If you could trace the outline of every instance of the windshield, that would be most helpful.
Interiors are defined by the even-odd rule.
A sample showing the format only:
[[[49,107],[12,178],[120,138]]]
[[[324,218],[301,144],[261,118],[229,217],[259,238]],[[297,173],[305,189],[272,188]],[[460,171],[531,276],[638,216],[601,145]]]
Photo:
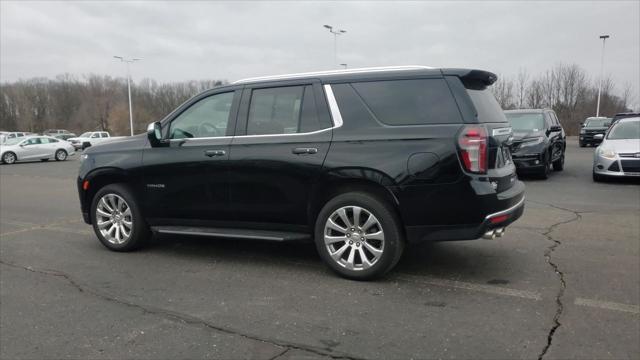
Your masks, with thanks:
[[[611,121],[610,119],[587,119],[585,122],[585,127],[608,127]]]
[[[542,113],[507,113],[505,114],[511,125],[514,131],[539,131],[544,129],[544,119]]]
[[[86,132],[82,134],[78,137],[89,137],[91,134],[91,132]]]
[[[607,137],[607,139],[615,140],[626,139],[640,139],[640,121],[632,121],[626,122],[618,123],[612,128]]]
[[[2,144],[5,145],[14,145],[24,140],[24,138],[23,137],[19,137],[17,138],[12,138],[7,140]]]

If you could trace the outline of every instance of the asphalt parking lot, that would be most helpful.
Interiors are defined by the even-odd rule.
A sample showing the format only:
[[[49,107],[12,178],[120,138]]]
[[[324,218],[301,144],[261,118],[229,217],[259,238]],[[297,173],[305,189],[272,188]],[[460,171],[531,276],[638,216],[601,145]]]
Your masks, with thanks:
[[[527,197],[525,215],[509,228],[502,239],[439,243],[409,248],[396,270],[378,282],[353,282],[336,277],[321,262],[312,245],[174,237],[156,238],[152,245],[135,253],[114,253],[106,250],[96,239],[91,228],[82,222],[75,186],[77,155],[65,162],[26,163],[0,167],[0,357],[4,359],[31,358],[225,358],[285,359],[294,358],[569,358],[638,359],[640,353],[640,186],[633,183],[594,183],[591,178],[592,148],[580,148],[572,140],[567,150],[565,171],[553,174],[548,181],[525,178]]]

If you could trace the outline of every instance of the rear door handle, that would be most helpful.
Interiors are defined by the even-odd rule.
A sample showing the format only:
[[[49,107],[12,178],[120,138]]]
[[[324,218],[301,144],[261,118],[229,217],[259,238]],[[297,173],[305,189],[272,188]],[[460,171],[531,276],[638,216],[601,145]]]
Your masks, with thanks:
[[[223,156],[227,153],[223,150],[205,150],[205,155],[209,157],[218,156]]]
[[[315,154],[319,151],[318,150],[317,148],[294,148],[293,150],[292,148],[292,153],[297,155],[308,154]]]

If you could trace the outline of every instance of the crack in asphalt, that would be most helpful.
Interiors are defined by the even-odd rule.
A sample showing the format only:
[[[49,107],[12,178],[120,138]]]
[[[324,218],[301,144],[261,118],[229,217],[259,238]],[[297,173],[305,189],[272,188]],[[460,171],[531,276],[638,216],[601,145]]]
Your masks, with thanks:
[[[239,336],[246,339],[266,343],[284,349],[271,359],[279,358],[291,349],[309,352],[317,355],[326,356],[333,359],[354,360],[360,360],[364,359],[345,354],[338,354],[330,348],[320,348],[312,346],[294,343],[263,337],[256,335],[244,333],[234,329],[216,325],[205,320],[193,316],[178,312],[146,305],[139,304],[120,299],[105,293],[80,284],[68,274],[58,270],[44,269],[40,269],[0,260],[0,264],[42,275],[58,277],[64,279],[81,293],[90,295],[106,301],[133,308],[140,310],[145,314],[150,314],[180,321],[186,324],[202,326],[208,329],[232,335]]]
[[[538,357],[538,360],[542,360],[552,345],[554,335],[561,325],[560,318],[564,310],[564,305],[562,299],[564,295],[567,285],[564,278],[564,274],[560,269],[559,264],[553,261],[551,255],[562,242],[553,238],[550,234],[559,226],[564,225],[575,221],[579,221],[582,217],[580,212],[570,209],[548,204],[537,202],[537,203],[551,207],[560,210],[572,213],[574,217],[570,219],[552,224],[545,231],[540,234],[553,243],[545,250],[544,255],[548,264],[552,267],[560,282],[560,287],[555,297],[556,307],[556,311],[553,318],[553,325],[549,331],[547,337],[547,342]]]

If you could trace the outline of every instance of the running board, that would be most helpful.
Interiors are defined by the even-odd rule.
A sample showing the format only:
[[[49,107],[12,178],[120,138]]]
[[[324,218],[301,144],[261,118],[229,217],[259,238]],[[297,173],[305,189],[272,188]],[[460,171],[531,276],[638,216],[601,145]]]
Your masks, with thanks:
[[[161,234],[201,236],[220,238],[233,238],[254,240],[281,241],[293,241],[310,240],[310,235],[305,233],[265,230],[222,228],[194,227],[179,226],[156,226],[150,228],[153,232]]]

